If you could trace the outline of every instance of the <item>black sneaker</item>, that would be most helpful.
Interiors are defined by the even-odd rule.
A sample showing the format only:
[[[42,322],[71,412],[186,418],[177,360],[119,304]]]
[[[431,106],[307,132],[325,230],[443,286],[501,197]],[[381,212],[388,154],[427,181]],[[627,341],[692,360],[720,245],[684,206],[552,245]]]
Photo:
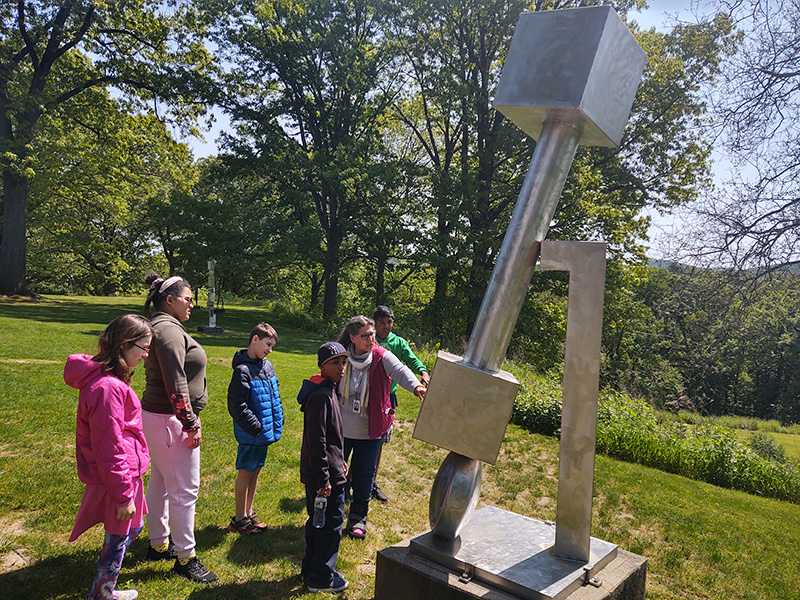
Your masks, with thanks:
[[[343,591],[348,587],[349,583],[346,579],[337,572],[334,572],[332,581],[329,585],[323,586],[316,586],[309,583],[307,586],[309,592],[322,592],[337,593]]]
[[[175,560],[177,557],[177,553],[172,543],[170,541],[168,548],[161,553],[151,546],[149,546],[145,558],[146,561],[154,561]]]
[[[373,483],[372,492],[372,498],[377,500],[383,503],[388,503],[389,499],[382,491],[376,483]]]
[[[176,574],[184,577],[192,581],[200,583],[210,583],[218,580],[218,576],[214,573],[208,570],[201,562],[199,558],[195,554],[186,565],[182,565],[177,559],[171,571]]]

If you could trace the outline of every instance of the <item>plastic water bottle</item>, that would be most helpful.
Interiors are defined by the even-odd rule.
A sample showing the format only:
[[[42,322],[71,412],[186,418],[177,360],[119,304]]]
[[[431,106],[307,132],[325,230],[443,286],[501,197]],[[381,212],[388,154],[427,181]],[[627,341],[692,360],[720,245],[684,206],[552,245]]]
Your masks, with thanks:
[[[325,524],[325,516],[327,505],[327,498],[321,495],[317,495],[314,502],[314,512],[312,522],[314,528],[322,528]]]

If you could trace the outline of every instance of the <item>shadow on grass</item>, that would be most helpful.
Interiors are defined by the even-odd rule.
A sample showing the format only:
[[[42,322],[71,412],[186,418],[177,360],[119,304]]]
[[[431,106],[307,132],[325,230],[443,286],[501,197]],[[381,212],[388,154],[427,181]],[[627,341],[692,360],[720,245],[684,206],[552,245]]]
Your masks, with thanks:
[[[32,302],[0,301],[0,317],[45,322],[76,324],[83,323],[94,325],[109,322],[118,316],[127,313],[143,315],[143,302],[131,302],[121,301],[111,306],[70,299],[48,298],[42,301]],[[202,307],[196,307],[189,321],[183,324],[187,331],[204,346],[239,347],[247,347],[247,336],[253,326],[261,320],[271,321],[267,313],[245,308],[239,309],[233,307],[226,309],[225,315],[218,317],[217,324],[226,331],[222,334],[210,334],[198,333],[198,326],[208,325],[207,311]],[[285,334],[281,333],[282,325],[273,323],[279,333],[280,352],[307,355],[314,354],[321,343],[326,341],[323,335],[291,328],[285,328]],[[95,327],[90,327],[80,333],[96,336],[102,331]]]
[[[214,585],[197,589],[187,597],[191,600],[217,600],[221,598],[286,598],[295,597],[303,591],[302,581],[298,575],[289,578],[275,581],[253,580],[247,582],[219,585]]]
[[[305,498],[289,498],[283,497],[279,502],[280,509],[285,512],[292,513],[300,513],[305,511]]]
[[[82,597],[88,592],[95,568],[97,557],[88,552],[81,552],[58,556],[39,561],[30,566],[0,575],[0,587],[6,600],[36,600],[47,597],[54,597],[61,594],[67,594],[73,597]],[[68,577],[64,577],[65,572],[72,575]]]
[[[42,302],[0,302],[0,316],[10,318],[62,323],[108,323],[119,315],[127,313],[142,314],[143,305],[135,303],[125,303],[121,302],[112,306],[94,304],[78,301],[52,300],[48,299]]]
[[[287,558],[299,566],[305,547],[304,531],[302,527],[290,526],[265,529],[263,533],[256,535],[237,535],[237,538],[230,547],[227,558],[232,563],[245,566],[268,563],[273,561]]]
[[[96,567],[100,551],[98,547],[96,551],[86,550],[57,556],[38,561],[30,566],[0,575],[0,596],[6,600],[37,600],[45,598],[64,597],[84,598],[90,589],[96,573]],[[154,565],[144,570],[138,569],[134,575],[135,581],[140,581],[163,578],[168,575],[163,569]],[[120,580],[128,580],[132,574],[125,571],[138,562],[131,552],[126,555]]]
[[[218,546],[222,543],[228,533],[227,529],[218,527],[218,526],[209,525],[195,532],[196,543],[199,553],[206,549]]]

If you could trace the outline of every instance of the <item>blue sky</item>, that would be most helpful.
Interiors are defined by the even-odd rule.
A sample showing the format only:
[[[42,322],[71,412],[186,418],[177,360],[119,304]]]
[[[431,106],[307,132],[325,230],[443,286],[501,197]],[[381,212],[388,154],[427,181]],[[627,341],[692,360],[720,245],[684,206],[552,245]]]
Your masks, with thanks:
[[[692,0],[651,0],[649,9],[641,13],[632,16],[639,24],[643,28],[648,28],[654,26],[658,29],[664,28],[664,23],[671,21],[677,14],[680,20],[692,20]]]

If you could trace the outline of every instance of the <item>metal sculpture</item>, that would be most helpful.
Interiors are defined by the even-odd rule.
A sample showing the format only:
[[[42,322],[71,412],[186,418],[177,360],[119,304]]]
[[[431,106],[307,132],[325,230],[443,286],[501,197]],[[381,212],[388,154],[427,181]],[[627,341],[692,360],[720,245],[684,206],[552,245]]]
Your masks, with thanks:
[[[617,550],[615,546],[589,538],[599,362],[599,344],[605,265],[605,244],[574,246],[552,245],[552,257],[543,257],[543,268],[564,268],[571,271],[570,306],[584,329],[591,329],[587,339],[567,335],[558,506],[554,549],[543,554],[542,549],[552,545],[553,532],[532,526],[542,537],[521,548],[519,530],[528,528],[527,522],[492,513],[481,515],[482,523],[472,527],[460,538],[478,501],[480,482],[480,461],[495,464],[518,386],[512,374],[499,370],[578,145],[619,146],[644,66],[645,55],[611,6],[522,13],[516,28],[495,97],[495,107],[538,142],[463,359],[440,351],[413,437],[452,451],[437,475],[430,499],[431,533],[411,542],[411,550],[458,569],[469,563],[462,556],[482,556],[486,518],[515,538],[513,554],[529,550],[546,563],[543,570],[554,570],[551,558],[592,562],[592,571]],[[553,597],[539,592],[527,596],[528,574],[510,578],[509,557],[483,570],[483,578],[496,583],[493,569],[504,571],[509,589],[532,598]],[[600,293],[589,300],[576,284],[573,298],[573,278],[578,278]],[[493,539],[492,561],[498,557],[498,539]],[[524,562],[535,571],[533,559]]]

